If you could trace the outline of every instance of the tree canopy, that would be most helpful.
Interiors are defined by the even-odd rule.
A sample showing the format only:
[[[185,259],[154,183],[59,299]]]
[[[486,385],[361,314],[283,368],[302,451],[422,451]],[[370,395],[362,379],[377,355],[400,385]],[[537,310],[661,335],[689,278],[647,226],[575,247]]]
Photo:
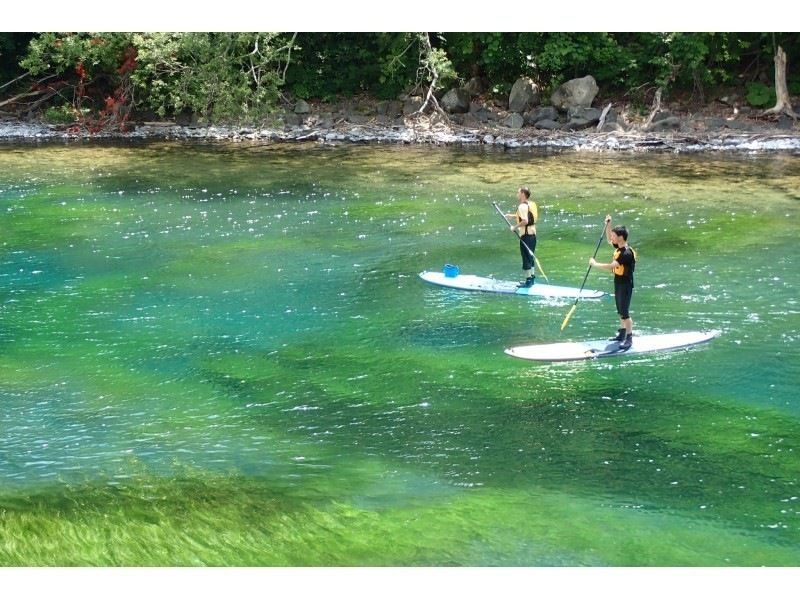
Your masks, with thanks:
[[[487,83],[488,94],[507,95],[516,78],[528,76],[545,92],[574,77],[592,74],[605,95],[625,95],[635,101],[648,90],[660,89],[665,96],[681,94],[701,103],[718,87],[740,88],[753,106],[765,107],[774,102],[773,57],[779,44],[787,52],[789,93],[800,94],[800,33],[584,33],[303,33],[84,33],[0,33],[0,93],[29,98],[39,85],[43,95],[30,103],[31,109],[61,112],[66,120],[89,117],[123,122],[132,111],[167,117],[189,114],[209,122],[258,120],[277,106],[281,97],[328,100],[364,94],[387,100],[421,83],[429,85],[435,73],[437,87],[463,85],[474,76]]]

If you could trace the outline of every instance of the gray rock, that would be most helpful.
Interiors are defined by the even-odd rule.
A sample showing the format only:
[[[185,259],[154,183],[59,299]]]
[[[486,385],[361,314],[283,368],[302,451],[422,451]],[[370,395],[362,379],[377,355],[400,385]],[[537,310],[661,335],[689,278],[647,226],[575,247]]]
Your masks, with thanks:
[[[790,130],[794,128],[795,121],[790,117],[784,114],[779,117],[777,124],[777,128],[781,130]]]
[[[294,109],[294,114],[307,114],[311,112],[311,108],[307,102],[301,99],[296,102]]]
[[[653,123],[661,121],[669,118],[675,116],[668,110],[659,110],[654,116],[652,121]]]
[[[568,108],[568,117],[572,120],[586,120],[595,124],[597,124],[602,114],[602,110],[595,108],[579,106]]]
[[[395,100],[390,100],[387,105],[385,114],[390,117],[394,118],[403,115],[403,103],[399,101]]]
[[[490,118],[490,112],[485,108],[481,107],[481,108],[472,113],[478,120],[482,123],[488,122]]]
[[[707,130],[716,130],[724,128],[727,122],[724,119],[716,117],[712,117],[714,118],[709,118],[705,120],[705,125]]]
[[[507,117],[503,121],[503,125],[509,128],[514,129],[521,129],[524,125],[524,120],[521,114],[514,112]]]
[[[550,130],[558,130],[561,128],[561,124],[553,120],[549,119],[544,119],[537,122],[533,127],[537,129]]]
[[[446,93],[442,98],[440,104],[443,109],[451,114],[458,113],[465,113],[469,111],[471,98],[469,92],[463,88],[453,88]]]
[[[598,132],[605,132],[603,133],[612,132],[624,132],[625,128],[616,121],[610,121],[606,120],[603,125]]]
[[[299,126],[303,123],[303,118],[298,114],[286,112],[283,119],[285,125],[291,127],[295,126]]]
[[[423,102],[422,97],[418,96],[411,96],[403,103],[403,115],[407,116],[415,112],[422,106]]]
[[[681,119],[675,116],[670,116],[656,122],[652,122],[646,130],[650,132],[674,130],[680,129],[682,123]]]
[[[361,114],[357,114],[350,114],[345,118],[349,123],[357,125],[363,125],[369,123],[369,117]]]
[[[593,122],[587,119],[579,118],[573,118],[561,127],[565,130],[578,130],[585,129],[597,123],[597,121]]]
[[[462,125],[468,128],[479,128],[483,121],[482,122],[476,113],[468,113],[463,116]]]
[[[556,108],[552,106],[547,106],[534,111],[530,111],[524,115],[527,124],[533,125],[540,121],[547,119],[547,120],[558,121],[558,112]]]
[[[590,74],[585,77],[571,80],[561,85],[551,96],[551,103],[558,108],[564,110],[577,106],[590,107],[599,90],[595,80]]]
[[[478,96],[486,91],[487,86],[484,80],[479,77],[472,77],[466,84],[464,88],[470,95],[472,97]]]
[[[504,115],[497,111],[489,109],[487,109],[486,112],[487,117],[487,121],[499,121],[503,119]]]
[[[726,121],[726,125],[729,129],[736,130],[747,130],[747,125],[740,121],[734,120]]]
[[[539,92],[538,87],[531,79],[522,77],[518,79],[514,84],[509,95],[508,107],[509,111],[517,113],[525,112],[535,105],[539,103]]]

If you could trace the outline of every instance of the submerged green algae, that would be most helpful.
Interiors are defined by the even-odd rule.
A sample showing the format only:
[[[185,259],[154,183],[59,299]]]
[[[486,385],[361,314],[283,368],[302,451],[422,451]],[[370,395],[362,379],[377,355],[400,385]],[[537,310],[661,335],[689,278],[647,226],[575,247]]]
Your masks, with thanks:
[[[0,367],[3,542],[0,563],[13,565],[796,565],[798,538],[797,329],[796,162],[784,156],[732,157],[535,155],[431,148],[265,148],[147,144],[140,147],[41,147],[1,153],[0,201],[6,230],[0,272],[3,291]],[[532,366],[502,355],[507,345],[605,336],[617,327],[612,300],[582,301],[564,334],[559,329],[571,302],[453,292],[423,284],[416,273],[454,262],[467,272],[512,279],[519,274],[519,250],[490,203],[512,208],[515,188],[531,183],[543,214],[537,253],[553,283],[579,286],[607,212],[629,225],[640,258],[634,307],[637,329],[653,333],[692,328],[722,328],[722,337],[695,351],[598,363]],[[593,271],[586,285],[611,291],[609,276]]]

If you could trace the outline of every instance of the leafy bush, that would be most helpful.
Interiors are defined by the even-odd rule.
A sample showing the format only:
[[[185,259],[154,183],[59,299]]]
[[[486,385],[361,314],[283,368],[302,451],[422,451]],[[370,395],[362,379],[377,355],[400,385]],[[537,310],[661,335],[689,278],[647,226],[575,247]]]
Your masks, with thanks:
[[[21,63],[32,75],[48,74],[62,77],[74,85],[80,99],[85,95],[98,109],[109,106],[108,96],[119,100],[120,90],[128,76],[133,90],[125,89],[125,101],[154,111],[161,116],[176,115],[187,110],[209,120],[253,120],[273,110],[282,80],[282,61],[293,45],[287,36],[280,34],[248,33],[83,33],[70,34],[43,33],[32,39],[28,51]]]
[[[772,106],[774,106],[777,100],[774,88],[765,85],[759,82],[751,82],[746,85],[747,91],[746,99],[749,105],[759,108],[766,108]]]
[[[53,124],[71,124],[76,122],[76,111],[72,106],[62,105],[49,107],[44,112],[43,117],[46,122]]]
[[[774,47],[781,45],[787,53],[789,68],[788,84],[791,95],[800,94],[800,35],[747,32],[673,33],[645,32],[611,33],[564,32],[340,33],[121,33],[70,33],[0,34],[0,69],[8,67],[11,56],[33,75],[75,88],[77,107],[109,112],[109,97],[119,106],[150,110],[164,117],[190,112],[208,121],[257,120],[274,109],[283,89],[300,98],[329,100],[366,93],[382,99],[394,98],[417,83],[430,83],[432,68],[440,75],[439,88],[480,75],[498,95],[505,95],[519,76],[530,76],[544,92],[575,76],[593,75],[604,94],[623,93],[632,101],[646,104],[656,86],[666,95],[687,92],[702,100],[704,88],[772,76]],[[746,91],[753,106],[767,106],[774,99],[773,90],[764,85],[751,84]],[[22,43],[29,43],[21,61],[16,60]]]

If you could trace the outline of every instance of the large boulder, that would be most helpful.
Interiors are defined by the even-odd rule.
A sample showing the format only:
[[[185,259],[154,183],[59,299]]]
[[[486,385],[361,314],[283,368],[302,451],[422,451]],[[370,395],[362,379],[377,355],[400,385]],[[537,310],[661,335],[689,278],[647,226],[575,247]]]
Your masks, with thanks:
[[[587,108],[579,106],[570,108],[568,112],[569,121],[562,127],[566,130],[576,130],[588,128],[598,124],[602,114],[601,110],[594,108]]]
[[[444,95],[440,101],[441,108],[450,113],[465,113],[469,111],[470,107],[470,101],[471,97],[469,92],[463,88],[453,88]]]
[[[598,123],[603,111],[596,108],[578,106],[568,109],[568,117],[571,119],[584,119],[590,121],[594,121],[595,124]]]
[[[539,103],[539,91],[538,87],[531,79],[522,77],[518,79],[514,84],[509,95],[508,110],[511,112],[523,113]]]
[[[311,112],[310,106],[304,99],[299,99],[296,103],[294,109],[294,114],[307,114]]]
[[[533,125],[542,120],[546,120],[558,121],[558,112],[556,108],[552,106],[547,106],[542,108],[525,113],[524,117],[525,117],[526,124]]]
[[[596,96],[599,90],[595,80],[590,74],[585,77],[571,80],[561,85],[551,96],[551,103],[558,108],[562,110],[568,110],[575,107],[590,107]]]

